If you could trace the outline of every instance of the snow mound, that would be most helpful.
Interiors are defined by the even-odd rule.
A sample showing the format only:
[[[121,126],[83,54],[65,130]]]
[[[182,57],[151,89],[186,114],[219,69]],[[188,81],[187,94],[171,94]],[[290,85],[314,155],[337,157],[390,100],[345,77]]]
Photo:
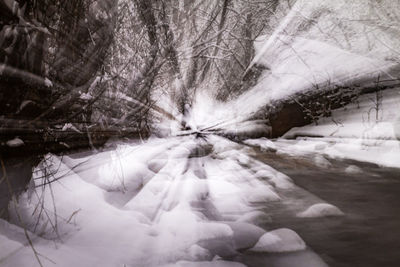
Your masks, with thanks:
[[[332,165],[325,157],[319,154],[316,154],[314,158],[314,162],[318,167],[323,168],[330,168]]]
[[[319,203],[311,206],[306,210],[298,214],[297,213],[297,217],[308,218],[320,217],[333,216],[343,216],[344,214],[341,210],[334,206],[330,204],[324,203]]]
[[[254,189],[247,195],[246,199],[250,204],[264,202],[277,201],[281,200],[280,196],[275,192],[271,186],[261,185],[260,186],[255,189]]]
[[[251,248],[251,251],[258,252],[287,252],[303,250],[306,248],[305,242],[301,238],[297,233],[292,230],[285,228],[274,230],[267,233],[262,236],[253,248]]]
[[[257,171],[254,175],[259,178],[263,178],[268,180],[270,184],[279,189],[289,189],[293,187],[293,183],[291,179],[286,175],[277,171],[276,171],[271,168],[271,170],[262,169]]]
[[[23,145],[24,145],[24,143],[20,138],[16,137],[14,139],[10,140],[9,139],[6,143],[7,146],[12,147],[19,147]]]

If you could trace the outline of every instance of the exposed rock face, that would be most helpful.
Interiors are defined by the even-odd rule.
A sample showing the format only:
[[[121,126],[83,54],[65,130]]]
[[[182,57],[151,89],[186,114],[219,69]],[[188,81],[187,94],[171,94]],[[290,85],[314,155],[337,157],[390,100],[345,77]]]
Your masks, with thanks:
[[[299,104],[295,103],[285,103],[281,109],[275,114],[270,118],[270,122],[272,129],[271,133],[271,137],[278,137],[282,135],[292,128],[306,125],[312,122],[311,118],[307,117],[303,109]]]

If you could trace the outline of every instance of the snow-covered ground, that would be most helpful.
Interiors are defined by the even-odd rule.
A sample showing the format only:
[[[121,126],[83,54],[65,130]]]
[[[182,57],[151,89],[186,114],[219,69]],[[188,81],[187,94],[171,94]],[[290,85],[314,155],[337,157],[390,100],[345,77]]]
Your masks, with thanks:
[[[278,139],[274,144],[279,147],[279,151],[292,154],[297,153],[316,153],[325,154],[334,157],[355,159],[361,161],[375,163],[384,166],[400,168],[400,92],[399,87],[361,96],[356,102],[339,109],[333,111],[332,116],[325,118],[320,118],[316,123],[301,127],[292,129],[282,137],[292,139],[297,137],[296,141],[290,140]]]
[[[265,204],[279,202],[292,207],[294,216],[302,212],[309,216],[333,215],[314,208],[308,213],[307,208],[324,201],[306,192],[303,199],[293,199],[292,193],[299,190],[287,176],[248,156],[249,148],[232,142],[220,137],[209,135],[207,141],[192,136],[163,139],[154,138],[143,144],[120,144],[114,149],[93,155],[79,154],[61,157],[50,155],[35,169],[33,182],[28,190],[10,203],[11,223],[0,220],[0,266],[40,266],[33,251],[44,266],[234,266],[245,266],[241,263],[232,261],[240,252],[247,249],[261,253],[274,253],[304,250],[306,245],[299,235],[288,229],[272,229],[271,233],[258,226],[269,220],[269,215],[265,213]],[[325,266],[320,259],[314,266]],[[319,259],[315,255],[309,258]]]

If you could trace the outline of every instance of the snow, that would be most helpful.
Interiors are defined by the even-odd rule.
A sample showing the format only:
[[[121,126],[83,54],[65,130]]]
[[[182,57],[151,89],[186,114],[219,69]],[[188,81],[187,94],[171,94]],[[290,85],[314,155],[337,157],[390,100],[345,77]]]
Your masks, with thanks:
[[[351,174],[361,174],[363,172],[362,169],[354,165],[348,165],[350,166],[346,167],[345,172]]]
[[[15,138],[7,141],[6,144],[7,146],[12,147],[19,147],[24,145],[24,143],[20,138],[16,137]]]
[[[254,42],[255,56],[246,70],[257,64],[267,67],[259,78],[257,84],[238,96],[225,102],[215,100],[215,90],[207,87],[203,90],[196,90],[190,112],[186,119],[192,129],[203,129],[210,132],[215,131],[247,138],[255,138],[268,135],[270,128],[264,120],[253,120],[254,116],[266,106],[274,106],[278,101],[290,99],[294,94],[328,90],[350,86],[374,88],[379,79],[381,85],[393,85],[398,73],[399,54],[396,49],[400,43],[393,33],[393,17],[398,15],[394,12],[400,7],[396,1],[385,1],[378,4],[372,0],[352,2],[342,0],[338,1],[321,0],[317,2],[304,0],[299,0],[292,4],[282,2],[278,5],[288,5],[282,17],[278,10],[270,19],[274,24],[267,34],[259,36]],[[385,128],[390,133],[392,126],[382,123],[379,132]],[[264,141],[265,149],[276,150],[272,145]],[[248,141],[256,145],[254,141]],[[374,134],[372,129],[369,133]]]
[[[324,203],[319,203],[311,206],[304,211],[300,213],[297,215],[298,217],[307,218],[323,217],[332,216],[342,216],[345,214],[336,207],[330,204]]]
[[[294,139],[298,136],[305,136],[297,138],[296,142],[290,148],[291,152],[284,149],[279,145],[290,141],[279,140],[275,143],[279,148],[279,152],[286,153],[318,153],[332,157],[353,159],[360,161],[375,163],[379,165],[400,168],[400,153],[399,124],[400,118],[397,111],[400,109],[400,94],[398,88],[384,90],[380,93],[379,100],[380,105],[377,113],[376,108],[376,93],[367,94],[358,98],[357,101],[337,110],[333,110],[331,117],[318,119],[317,125],[312,124],[302,127],[290,129],[282,138]]]
[[[179,114],[171,101],[161,101],[160,105],[173,113],[178,119],[174,121],[161,121],[157,128],[159,135],[170,135],[162,139],[153,137],[142,144],[117,144],[113,149],[92,155],[78,154],[62,157],[49,154],[34,171],[34,185],[10,204],[11,225],[0,219],[0,261],[3,266],[38,266],[25,238],[24,227],[41,256],[46,265],[74,266],[245,266],[240,263],[217,260],[221,257],[234,258],[243,249],[273,253],[306,250],[306,244],[293,230],[283,228],[267,232],[258,226],[270,221],[271,217],[262,210],[277,203],[284,208],[290,205],[290,212],[302,218],[344,215],[338,208],[308,195],[295,186],[290,177],[248,155],[254,146],[264,152],[285,153],[293,155],[311,154],[316,166],[326,169],[331,168],[330,157],[347,158],[376,163],[385,166],[400,167],[400,97],[398,88],[360,97],[357,102],[335,111],[330,118],[320,118],[316,124],[290,130],[283,138],[276,141],[255,137],[268,135],[271,129],[265,120],[248,120],[260,109],[298,93],[306,93],[311,90],[325,90],[348,85],[375,86],[377,79],[391,79],[396,74],[398,53],[391,51],[397,42],[383,24],[371,26],[363,23],[365,16],[361,14],[372,1],[367,0],[356,4],[345,1],[314,1],[298,0],[270,35],[259,36],[254,44],[256,55],[248,69],[257,64],[267,67],[254,87],[232,100],[224,102],[217,101],[212,93],[196,90],[192,106],[185,106],[186,114]],[[192,136],[177,136],[198,132],[210,134],[214,132],[248,138],[244,146],[214,135],[207,136],[207,143]],[[121,92],[106,92],[108,96],[143,106],[141,102]],[[87,93],[81,93],[80,99],[90,100],[95,86],[101,79],[96,76]],[[25,144],[17,137],[5,143],[12,148]],[[350,165],[344,171],[349,174],[363,173],[360,168]],[[192,130],[182,131],[179,119],[184,120]],[[61,129],[81,132],[68,122]],[[181,79],[176,78],[176,87],[182,89]],[[52,82],[45,78],[45,86],[52,86]],[[366,32],[377,35],[372,40]],[[303,139],[289,140],[300,136],[308,136]],[[362,30],[367,37],[356,34]],[[292,193],[300,199],[287,197]],[[320,32],[321,28],[332,32]]]
[[[81,133],[81,131],[76,128],[73,124],[69,123],[65,123],[62,128],[61,131],[63,131],[72,130],[76,132]]]
[[[50,80],[46,77],[44,81],[45,86],[48,87],[52,87],[53,85],[52,81]]]
[[[303,240],[292,230],[285,228],[274,230],[264,234],[258,241],[255,246],[250,251],[259,252],[286,252],[302,250],[306,249],[306,246]]]
[[[282,199],[281,193],[288,189],[275,186],[280,183],[292,184],[289,177],[248,156],[241,147],[221,137],[213,136],[208,139],[214,152],[196,157],[190,155],[204,149],[204,142],[188,137],[153,138],[144,143],[114,144],[112,149],[94,154],[79,153],[61,157],[48,154],[34,171],[34,184],[16,200],[17,206],[10,204],[10,214],[13,231],[7,230],[6,224],[0,225],[0,240],[10,248],[3,251],[3,266],[37,266],[30,247],[27,246],[22,227],[26,227],[36,250],[61,266],[96,266],[100,264],[108,266],[160,266],[165,265],[176,266],[243,266],[238,263],[225,262],[216,258],[231,258],[237,256],[239,250],[252,248],[267,232],[256,225],[268,222],[271,218],[259,209]],[[277,231],[275,235],[284,240],[271,249],[292,250],[291,240],[284,231]],[[19,233],[20,238],[12,241],[5,233]],[[39,256],[46,266],[50,264],[46,258]],[[242,166],[244,160],[249,167]]]
[[[213,257],[212,253],[208,250],[203,248],[196,244],[193,244],[188,250],[188,252],[191,258],[196,259],[200,261],[208,261],[212,260]]]
[[[93,96],[89,93],[81,93],[80,97],[79,98],[83,100],[89,100],[93,99]]]
[[[245,144],[253,146],[257,146],[259,147],[261,151],[266,152],[270,151],[271,152],[276,152],[277,150],[276,146],[273,142],[268,139],[264,137],[257,139],[249,139],[242,142],[245,143]]]
[[[165,265],[161,267],[245,267],[246,265],[240,263],[234,262],[225,261],[217,260],[219,261],[207,262],[196,262],[182,261],[178,262],[175,264]]]
[[[332,166],[332,164],[323,156],[319,154],[316,154],[314,157],[314,162],[316,165],[317,166],[321,168],[328,168]]]
[[[247,195],[246,200],[250,203],[256,203],[265,202],[278,201],[281,199],[277,193],[274,190],[272,186],[261,185],[254,190],[253,190],[251,194]]]
[[[286,175],[282,173],[276,171],[271,168],[266,169],[266,167],[263,168],[265,169],[258,170],[255,175],[261,178],[265,178],[269,180],[273,186],[279,189],[289,189],[293,187],[293,183],[291,179]]]

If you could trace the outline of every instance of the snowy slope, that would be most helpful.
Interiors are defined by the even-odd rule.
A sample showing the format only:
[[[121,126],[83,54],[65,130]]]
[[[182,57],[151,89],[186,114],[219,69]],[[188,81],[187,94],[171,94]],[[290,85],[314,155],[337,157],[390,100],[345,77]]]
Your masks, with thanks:
[[[400,167],[400,90],[396,88],[376,93],[369,94],[361,96],[356,102],[339,109],[333,111],[331,117],[321,118],[314,124],[298,128],[293,128],[282,137],[292,139],[299,135],[305,137],[291,146],[292,152],[286,151],[294,154],[296,150],[306,152],[324,153],[335,157],[348,158],[369,162],[376,163],[380,165],[392,167]],[[277,141],[283,144],[285,141]]]
[[[324,201],[308,193],[303,193],[304,199],[293,198],[292,192],[299,190],[287,176],[248,156],[248,148],[216,136],[208,136],[209,143],[189,137],[150,140],[144,144],[119,145],[116,149],[91,155],[79,154],[62,157],[50,155],[35,169],[32,187],[10,204],[11,224],[0,219],[0,266],[40,266],[26,237],[28,235],[43,266],[120,266],[245,266],[239,263],[224,261],[220,258],[231,258],[237,255],[239,249],[252,249],[277,253],[304,250],[306,246],[299,236],[291,230],[279,229],[265,236],[268,232],[255,225],[269,219],[269,215],[261,211],[266,203],[297,204],[291,207],[293,217],[313,205]],[[314,266],[325,266],[317,256],[308,250],[301,255],[307,254],[318,263]],[[274,238],[273,243],[263,240],[271,234]],[[291,258],[296,261],[297,254]],[[22,227],[27,229],[26,235]],[[212,149],[207,148],[212,143]]]

